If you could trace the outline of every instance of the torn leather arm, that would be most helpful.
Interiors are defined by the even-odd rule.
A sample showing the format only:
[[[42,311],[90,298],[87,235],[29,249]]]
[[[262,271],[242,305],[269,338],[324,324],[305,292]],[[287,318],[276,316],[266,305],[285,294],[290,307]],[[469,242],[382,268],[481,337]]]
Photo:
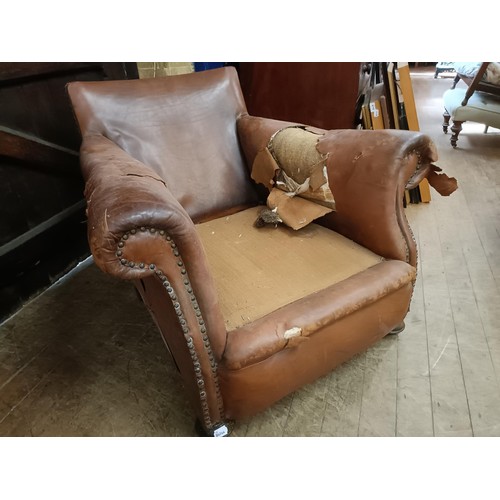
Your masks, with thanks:
[[[327,131],[311,127],[305,127],[318,135],[318,152],[328,156],[327,163],[328,182],[335,201],[335,210],[316,221],[342,234],[386,258],[399,259],[416,266],[416,246],[404,213],[403,200],[405,189],[419,183],[431,171],[431,163],[437,159],[434,146],[429,137],[421,133],[396,130],[335,130]],[[238,119],[238,134],[250,169],[260,151],[265,149],[271,136],[284,127],[298,124],[244,115]]]
[[[191,358],[193,362],[189,371],[190,363],[178,363],[185,383],[197,408],[201,422],[208,415],[211,423],[221,420],[222,402],[218,388],[216,364],[220,360],[226,341],[226,332],[215,289],[202,244],[191,219],[162,180],[152,169],[131,157],[124,151],[103,136],[87,136],[83,141],[80,155],[86,186],[89,243],[96,265],[104,271],[121,279],[139,281],[158,290],[155,296],[161,299],[160,313],[170,315],[175,321],[167,333],[171,338],[166,340],[175,359]],[[155,316],[157,322],[162,320]]]
[[[271,137],[282,128],[289,126],[295,126],[300,124],[265,118],[251,116],[247,114],[239,116],[237,124],[238,135],[249,170],[251,170],[254,161],[258,153],[264,150],[268,144]],[[320,130],[313,128],[311,130]]]
[[[251,168],[251,179],[269,191],[266,202],[268,209],[261,211],[255,225],[259,227],[271,223],[283,223],[295,230],[301,229],[317,218],[335,209],[335,202],[329,186],[326,165],[327,155],[320,154],[317,149],[317,141],[321,135],[302,125],[291,125],[283,126],[283,122],[256,119],[248,120],[243,119],[244,123],[263,124],[264,128],[262,133],[247,133],[242,129],[241,138],[253,140],[258,146]],[[273,129],[278,126],[278,131],[270,134],[266,128],[267,124],[272,124]],[[261,146],[259,139],[268,137],[267,145]],[[248,152],[248,141],[243,148]],[[254,155],[247,153],[247,157]]]
[[[339,232],[386,258],[402,260],[416,266],[417,256],[414,238],[405,216],[403,204],[404,191],[413,183],[417,184],[428,174],[431,164],[437,157],[434,145],[429,137],[422,133],[399,130],[337,130],[326,132],[317,145],[321,152],[330,152],[328,167],[330,183],[336,202],[336,212],[328,214],[322,219],[321,223]]]

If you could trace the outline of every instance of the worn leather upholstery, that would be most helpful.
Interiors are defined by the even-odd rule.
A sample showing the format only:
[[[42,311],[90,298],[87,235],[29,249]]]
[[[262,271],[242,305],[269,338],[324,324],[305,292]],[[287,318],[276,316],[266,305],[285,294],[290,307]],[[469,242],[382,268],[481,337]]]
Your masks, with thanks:
[[[318,151],[328,154],[328,178],[337,209],[314,222],[345,237],[377,256],[373,264],[251,321],[227,330],[219,296],[220,280],[238,280],[237,273],[212,272],[200,226],[241,212],[262,202],[265,192],[250,179],[251,164],[257,153],[265,147],[271,135],[289,123],[247,115],[235,69],[228,67],[199,73],[149,80],[70,83],[68,90],[82,132],[81,163],[86,185],[89,242],[96,265],[113,276],[133,281],[156,322],[177,365],[196,415],[208,433],[227,421],[255,414],[298,388],[322,376],[357,353],[364,350],[402,323],[409,308],[416,272],[416,247],[403,210],[403,189],[416,185],[428,172],[435,155],[431,141],[424,134],[400,131],[314,130],[320,134]],[[250,302],[261,286],[257,283],[245,291]],[[263,275],[271,260],[263,258],[261,262]],[[210,258],[219,250],[212,243]]]

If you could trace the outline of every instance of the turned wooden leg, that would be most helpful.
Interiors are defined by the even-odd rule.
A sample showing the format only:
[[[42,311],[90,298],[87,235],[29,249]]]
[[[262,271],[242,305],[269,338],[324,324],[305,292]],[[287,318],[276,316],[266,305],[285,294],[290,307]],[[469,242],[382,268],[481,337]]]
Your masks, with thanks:
[[[210,429],[206,429],[203,425],[199,419],[196,419],[195,424],[195,430],[196,434],[200,437],[228,437],[231,433],[233,425],[233,422],[221,423]]]
[[[451,144],[453,148],[456,148],[457,144],[458,136],[462,129],[462,125],[463,121],[453,121],[453,126],[452,124],[451,130],[453,134],[450,140]]]
[[[389,335],[396,335],[400,333],[405,329],[405,325],[404,321],[392,329],[389,333]]]
[[[460,79],[460,76],[457,74],[454,79],[451,89],[455,89],[456,86]]]
[[[484,131],[485,135],[487,132],[489,127],[490,126],[486,125]]]
[[[445,110],[445,111],[443,114],[444,121],[442,125],[443,127],[443,131],[446,135],[447,134],[450,118],[450,117],[449,113]]]

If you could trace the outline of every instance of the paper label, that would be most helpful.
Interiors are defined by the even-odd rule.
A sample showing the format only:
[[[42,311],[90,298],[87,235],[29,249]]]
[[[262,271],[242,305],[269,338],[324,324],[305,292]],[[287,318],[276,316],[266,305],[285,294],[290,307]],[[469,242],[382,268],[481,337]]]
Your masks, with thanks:
[[[229,433],[228,428],[224,425],[214,430],[214,437],[224,437],[228,435]]]
[[[379,112],[375,105],[375,103],[370,103],[369,107],[371,112],[374,116],[376,119],[379,115]]]

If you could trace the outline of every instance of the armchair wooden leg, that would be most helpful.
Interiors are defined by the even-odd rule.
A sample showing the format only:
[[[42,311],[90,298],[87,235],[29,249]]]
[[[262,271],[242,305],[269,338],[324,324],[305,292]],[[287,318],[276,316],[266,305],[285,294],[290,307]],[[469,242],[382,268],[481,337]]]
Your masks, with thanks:
[[[456,148],[458,139],[458,136],[462,129],[462,125],[463,121],[454,121],[451,130],[453,134],[450,140],[451,144],[453,148]]]
[[[391,335],[396,335],[400,333],[405,329],[405,325],[404,321],[392,329],[388,334]]]
[[[448,130],[450,118],[450,114],[449,114],[446,109],[445,112],[443,114],[443,118],[444,120],[442,125],[444,134],[445,133],[446,135]]]
[[[203,425],[199,419],[196,419],[195,424],[195,428],[196,434],[200,437],[227,437],[230,435],[232,428],[232,423],[228,422],[219,424],[210,429],[206,429]]]

